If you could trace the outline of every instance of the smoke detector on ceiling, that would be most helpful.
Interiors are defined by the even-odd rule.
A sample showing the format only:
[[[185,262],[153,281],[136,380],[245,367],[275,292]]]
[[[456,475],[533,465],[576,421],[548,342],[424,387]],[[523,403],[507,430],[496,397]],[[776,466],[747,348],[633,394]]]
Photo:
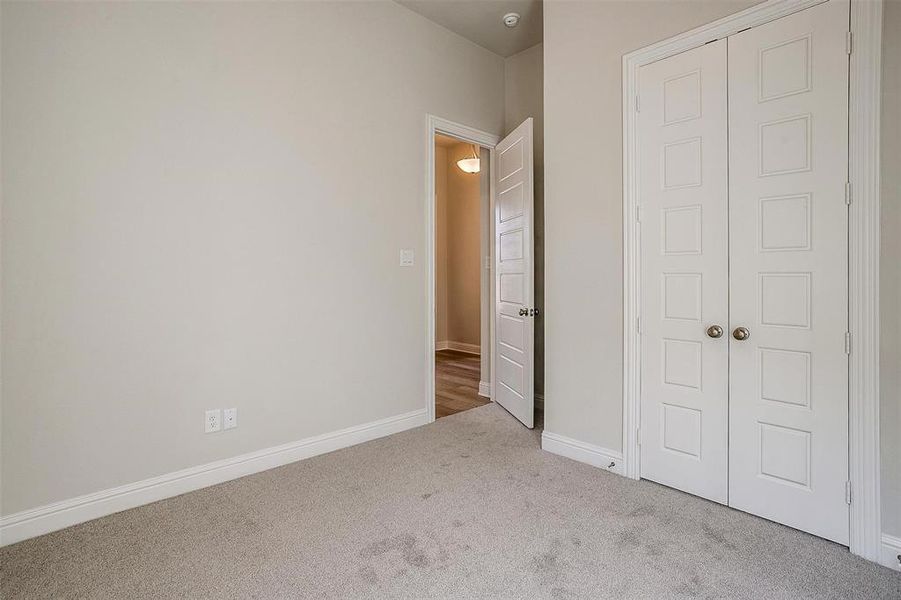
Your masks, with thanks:
[[[503,19],[504,25],[509,28],[513,28],[517,26],[521,18],[519,14],[514,12],[504,14]]]

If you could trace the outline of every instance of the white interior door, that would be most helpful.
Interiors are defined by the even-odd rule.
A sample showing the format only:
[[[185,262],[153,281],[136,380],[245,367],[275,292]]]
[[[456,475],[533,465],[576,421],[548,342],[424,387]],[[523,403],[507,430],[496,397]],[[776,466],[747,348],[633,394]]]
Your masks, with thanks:
[[[639,74],[640,109],[638,114],[641,271],[641,435],[641,476],[724,504],[727,500],[728,343],[724,333],[728,325],[728,276],[726,42],[721,40],[642,67]]]
[[[845,44],[849,20],[848,1],[834,0],[728,38],[730,143],[731,328],[746,327],[750,337],[740,341],[730,335],[730,440],[729,499],[732,506],[847,545],[849,539],[849,508],[845,500],[848,475],[848,359],[845,336],[848,322],[846,185],[848,168],[848,57]]]
[[[533,123],[530,117],[496,146],[497,165],[494,169],[496,197],[495,208],[495,312],[496,339],[493,399],[531,429],[534,425],[533,358],[534,319],[533,244]]]

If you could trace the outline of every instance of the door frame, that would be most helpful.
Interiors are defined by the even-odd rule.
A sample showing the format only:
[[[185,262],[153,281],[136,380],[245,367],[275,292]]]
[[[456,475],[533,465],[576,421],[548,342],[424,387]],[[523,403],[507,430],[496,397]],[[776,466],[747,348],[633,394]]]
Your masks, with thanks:
[[[849,117],[849,170],[850,188],[849,225],[849,325],[853,338],[849,363],[849,476],[853,499],[850,506],[850,552],[869,560],[879,561],[881,549],[879,408],[879,327],[880,103],[883,0],[851,0],[850,28],[851,34]],[[623,361],[623,474],[632,479],[640,479],[640,451],[638,432],[640,425],[640,245],[638,219],[637,155],[638,71],[640,67],[822,3],[828,0],[769,0],[754,7],[624,55],[623,62],[623,242],[624,264]]]
[[[436,275],[435,263],[436,257],[435,142],[435,134],[443,134],[489,149],[489,215],[494,213],[494,188],[495,148],[501,140],[500,136],[429,114],[426,117],[426,258],[426,312],[426,320],[425,361],[426,365],[425,400],[428,424],[435,420],[435,393],[436,299],[435,295]],[[491,375],[491,396],[495,387],[495,361],[494,350],[495,328],[494,312],[491,307],[493,303],[489,300],[489,339],[490,353],[489,368]],[[492,268],[488,289],[489,298],[493,298],[494,287],[492,282],[496,271]],[[490,239],[493,227],[489,222],[489,256],[493,246]],[[487,290],[481,289],[481,295],[485,294]],[[484,308],[484,303],[480,301],[480,307]]]

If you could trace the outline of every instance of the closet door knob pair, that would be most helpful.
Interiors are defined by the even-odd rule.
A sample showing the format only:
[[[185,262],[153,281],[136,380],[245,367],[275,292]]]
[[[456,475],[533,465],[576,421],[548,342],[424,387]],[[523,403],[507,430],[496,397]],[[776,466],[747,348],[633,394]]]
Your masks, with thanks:
[[[519,308],[519,316],[539,316],[539,309],[535,308],[530,309],[524,308]]]
[[[748,329],[742,326],[735,329],[732,333],[735,340],[744,341],[750,337],[750,333]],[[715,339],[721,338],[724,332],[722,327],[718,325],[713,325],[708,328],[706,332],[709,337]]]

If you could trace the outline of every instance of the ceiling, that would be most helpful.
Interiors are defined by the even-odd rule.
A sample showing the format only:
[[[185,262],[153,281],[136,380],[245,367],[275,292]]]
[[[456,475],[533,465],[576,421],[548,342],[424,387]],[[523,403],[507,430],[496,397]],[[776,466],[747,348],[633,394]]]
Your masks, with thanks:
[[[459,139],[436,132],[434,139],[437,147],[451,148],[462,145],[469,148],[475,145]],[[478,154],[477,149],[475,154]]]
[[[543,38],[543,13],[541,0],[395,0],[400,4],[436,23],[503,57],[508,57],[541,42]],[[519,25],[514,28],[507,28],[502,21],[502,16],[510,12],[520,13],[521,17]]]
[[[436,132],[435,138],[435,142],[437,146],[442,147],[451,147],[456,145],[462,143],[461,140],[448,136]]]

